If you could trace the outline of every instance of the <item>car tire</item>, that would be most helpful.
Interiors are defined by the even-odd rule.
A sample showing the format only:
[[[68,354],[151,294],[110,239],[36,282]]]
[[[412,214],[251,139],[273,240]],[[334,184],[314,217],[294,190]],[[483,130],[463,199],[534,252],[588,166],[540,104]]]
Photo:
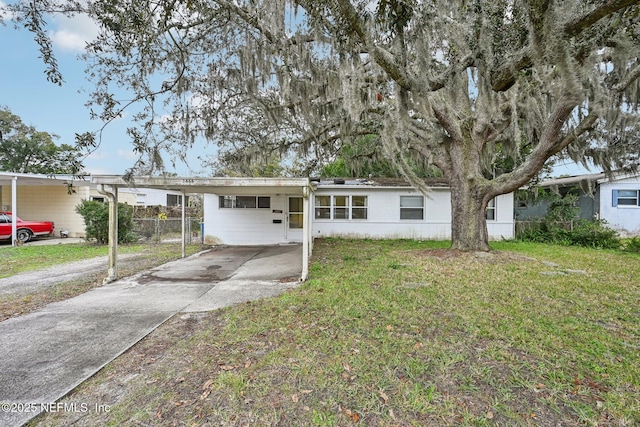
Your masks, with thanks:
[[[19,229],[16,234],[17,240],[18,240],[23,243],[26,243],[31,240],[32,236],[32,234],[30,230],[24,229]]]

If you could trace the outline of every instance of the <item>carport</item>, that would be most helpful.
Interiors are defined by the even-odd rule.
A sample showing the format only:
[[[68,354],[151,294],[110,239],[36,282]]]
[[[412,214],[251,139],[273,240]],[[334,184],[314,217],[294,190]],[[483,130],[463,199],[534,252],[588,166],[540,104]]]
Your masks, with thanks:
[[[126,180],[121,175],[93,175],[92,183],[97,184],[99,192],[105,195],[109,202],[109,263],[108,276],[104,282],[112,281],[118,279],[117,266],[117,220],[118,188],[150,188],[177,191],[181,191],[184,201],[187,194],[217,194],[223,196],[251,192],[263,194],[274,193],[285,193],[291,195],[296,195],[302,198],[302,269],[301,280],[306,280],[308,273],[308,264],[312,249],[311,218],[311,196],[313,189],[308,178],[240,178],[218,177],[207,178],[195,177],[161,177],[139,176]],[[185,217],[185,207],[183,203],[182,210],[182,257],[186,254]]]
[[[86,177],[61,174],[41,175],[43,174],[29,174],[9,172],[0,172],[0,198],[2,210],[10,210],[12,213],[12,245],[16,245],[17,236],[16,217],[20,217],[19,206],[26,200],[19,200],[18,193],[18,187],[50,187],[73,188],[86,187],[90,185],[91,181]],[[11,187],[11,195],[9,200],[6,194],[2,194],[2,187]],[[43,200],[42,202],[51,205],[51,200]],[[70,211],[73,212],[74,205],[70,205]]]

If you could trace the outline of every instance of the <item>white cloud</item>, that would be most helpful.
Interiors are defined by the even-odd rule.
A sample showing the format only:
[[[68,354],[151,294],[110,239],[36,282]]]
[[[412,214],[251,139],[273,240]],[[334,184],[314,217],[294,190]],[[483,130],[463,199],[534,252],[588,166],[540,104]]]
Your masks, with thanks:
[[[107,152],[99,150],[100,151],[95,151],[88,155],[87,158],[87,159],[94,160],[101,160],[105,159],[109,157],[109,155]]]
[[[123,158],[129,161],[133,160],[134,161],[138,159],[139,155],[135,153],[131,150],[126,150],[120,149],[116,152],[118,157]]]
[[[85,15],[78,15],[71,18],[60,16],[55,18],[53,22],[58,28],[50,32],[50,37],[55,47],[64,51],[71,52],[83,52],[87,43],[95,39],[98,34],[98,27],[95,22]]]
[[[15,18],[15,14],[5,11],[4,9],[7,5],[6,3],[1,0],[0,1],[0,22],[2,22],[2,20],[10,20],[14,18]]]

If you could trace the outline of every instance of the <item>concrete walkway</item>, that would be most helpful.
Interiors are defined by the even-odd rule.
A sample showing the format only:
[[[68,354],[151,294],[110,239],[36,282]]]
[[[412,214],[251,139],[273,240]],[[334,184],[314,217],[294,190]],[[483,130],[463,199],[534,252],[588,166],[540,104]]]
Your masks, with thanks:
[[[20,426],[72,390],[175,314],[182,311],[207,311],[242,302],[275,295],[299,285],[302,251],[299,245],[282,246],[218,248],[163,265],[150,271],[97,288],[72,299],[51,304],[36,312],[0,322],[0,426]]]

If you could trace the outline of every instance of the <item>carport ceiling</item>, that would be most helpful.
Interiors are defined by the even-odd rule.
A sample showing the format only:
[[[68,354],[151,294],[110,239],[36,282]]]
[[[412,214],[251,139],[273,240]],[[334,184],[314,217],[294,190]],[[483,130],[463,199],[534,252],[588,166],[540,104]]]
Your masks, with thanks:
[[[129,181],[125,181],[121,175],[93,175],[92,183],[129,188],[145,188],[162,189],[176,191],[183,191],[187,193],[211,193],[233,195],[254,193],[258,191],[262,194],[302,194],[302,187],[309,187],[311,182],[306,178],[240,178],[218,177],[209,178],[195,177],[160,177],[138,176]]]

